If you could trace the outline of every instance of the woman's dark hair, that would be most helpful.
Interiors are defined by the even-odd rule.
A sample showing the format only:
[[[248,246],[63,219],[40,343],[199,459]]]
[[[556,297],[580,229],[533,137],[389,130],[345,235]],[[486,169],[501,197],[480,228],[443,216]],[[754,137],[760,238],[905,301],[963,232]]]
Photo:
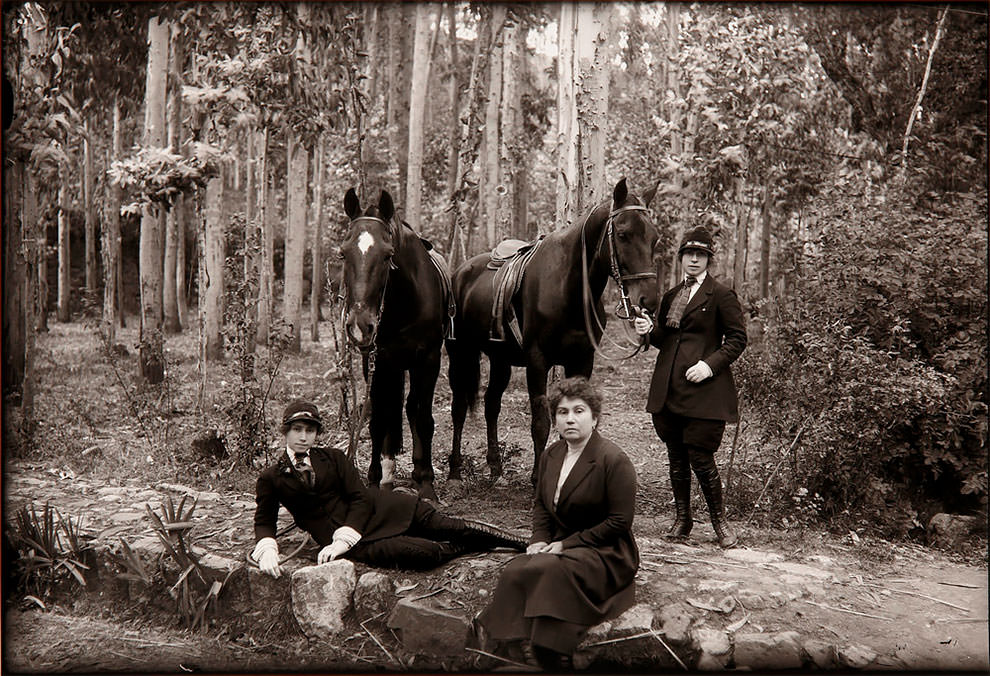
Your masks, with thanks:
[[[602,406],[602,395],[584,376],[575,376],[555,382],[549,387],[547,396],[551,418],[555,415],[556,408],[563,398],[580,399],[587,403],[596,418],[600,417]]]

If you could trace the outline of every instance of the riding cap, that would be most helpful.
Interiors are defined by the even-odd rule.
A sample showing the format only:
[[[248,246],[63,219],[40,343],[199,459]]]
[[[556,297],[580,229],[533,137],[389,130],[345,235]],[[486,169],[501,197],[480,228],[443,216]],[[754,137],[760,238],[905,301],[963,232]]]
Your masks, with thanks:
[[[286,428],[295,422],[304,421],[315,424],[319,430],[322,430],[322,422],[318,408],[314,403],[302,399],[298,399],[289,403],[283,412],[282,423],[283,428]]]
[[[715,253],[715,246],[712,235],[709,230],[702,226],[698,226],[686,232],[678,251],[678,256],[686,250],[692,249],[702,251],[712,257]]]

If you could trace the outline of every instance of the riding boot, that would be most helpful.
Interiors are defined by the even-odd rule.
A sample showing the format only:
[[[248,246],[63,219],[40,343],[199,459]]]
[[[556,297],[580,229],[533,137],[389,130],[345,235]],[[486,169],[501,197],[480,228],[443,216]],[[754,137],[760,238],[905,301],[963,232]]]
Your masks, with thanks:
[[[687,537],[692,530],[693,520],[690,498],[691,488],[691,471],[686,449],[670,449],[668,453],[670,468],[670,478],[675,504],[675,520],[667,535],[670,539],[682,539]]]
[[[720,547],[725,548],[733,547],[737,542],[737,538],[724,519],[723,495],[721,481],[714,458],[714,453],[698,449],[690,449],[690,456],[691,464],[698,479],[701,490],[707,502],[711,518],[712,527],[717,541]]]
[[[540,667],[545,671],[550,672],[567,672],[573,670],[573,663],[571,654],[562,653],[547,647],[536,644],[532,644],[532,651],[535,658]]]
[[[528,544],[526,540],[507,531],[486,523],[473,520],[464,519],[461,543],[474,551],[487,551],[501,547],[519,551],[525,551]]]

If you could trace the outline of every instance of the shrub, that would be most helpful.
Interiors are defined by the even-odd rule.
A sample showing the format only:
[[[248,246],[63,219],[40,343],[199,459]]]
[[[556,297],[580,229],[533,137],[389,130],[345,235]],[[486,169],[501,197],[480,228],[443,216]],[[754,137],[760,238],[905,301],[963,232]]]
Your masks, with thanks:
[[[749,414],[761,427],[766,439],[785,444],[807,425],[791,475],[786,500],[801,488],[819,496],[815,504],[822,517],[837,522],[866,522],[889,535],[903,535],[920,524],[921,511],[940,509],[963,511],[985,506],[987,490],[986,457],[986,194],[915,198],[903,189],[891,188],[855,201],[839,191],[824,195],[812,213],[821,230],[805,251],[792,299],[762,304],[759,318],[765,333],[742,357],[738,371]]]

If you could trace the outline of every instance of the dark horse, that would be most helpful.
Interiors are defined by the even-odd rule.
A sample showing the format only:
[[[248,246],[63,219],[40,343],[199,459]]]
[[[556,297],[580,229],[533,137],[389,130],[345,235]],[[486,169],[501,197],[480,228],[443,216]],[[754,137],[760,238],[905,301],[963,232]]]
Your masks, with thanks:
[[[484,399],[487,434],[487,460],[493,481],[502,473],[497,426],[502,396],[510,379],[512,366],[525,366],[531,413],[531,434],[534,446],[533,480],[549,434],[550,420],[546,406],[547,375],[553,365],[563,365],[567,377],[578,375],[591,377],[596,349],[606,318],[601,298],[610,275],[628,292],[629,302],[654,313],[657,303],[657,285],[653,252],[659,234],[646,209],[657,188],[645,194],[642,201],[628,191],[624,178],[615,185],[612,199],[595,207],[584,221],[548,235],[541,241],[526,269],[512,304],[523,342],[518,344],[507,326],[503,332],[505,341],[490,340],[494,271],[488,268],[490,253],[481,254],[464,262],[452,276],[455,301],[454,339],[447,342],[450,387],[452,391],[453,442],[449,465],[449,480],[460,480],[462,430],[468,409],[476,403],[480,377],[480,352],[489,356],[490,376]]]
[[[340,248],[346,335],[363,353],[366,376],[370,378],[370,429],[372,457],[368,473],[369,484],[389,489],[394,482],[395,456],[402,451],[402,403],[405,384],[405,371],[409,371],[409,390],[405,405],[413,446],[413,479],[421,496],[435,501],[432,443],[434,433],[433,398],[441,361],[441,349],[446,324],[449,283],[445,269],[409,225],[394,219],[394,204],[388,192],[382,191],[378,205],[362,210],[356,192],[350,188],[344,198],[345,211],[351,222]]]

